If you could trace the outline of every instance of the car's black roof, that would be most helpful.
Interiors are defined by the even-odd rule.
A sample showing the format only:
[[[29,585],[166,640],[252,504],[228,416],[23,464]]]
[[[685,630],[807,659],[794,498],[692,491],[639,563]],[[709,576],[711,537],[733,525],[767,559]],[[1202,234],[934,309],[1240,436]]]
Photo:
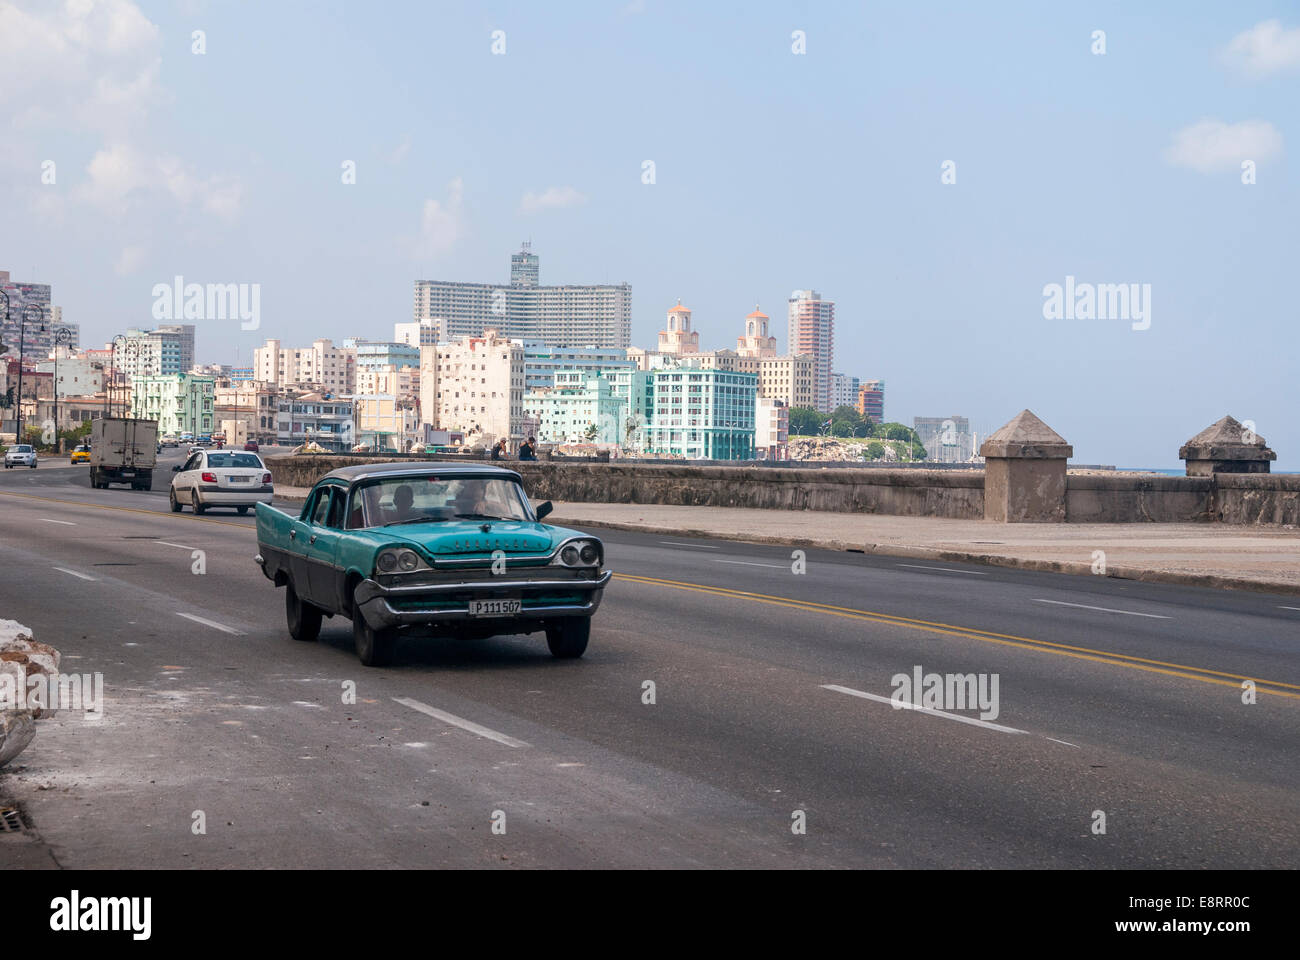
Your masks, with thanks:
[[[434,473],[449,476],[487,476],[518,481],[522,478],[514,471],[494,466],[487,463],[461,463],[441,461],[400,461],[361,464],[337,469],[326,474],[321,480],[340,479],[349,484],[373,476]]]

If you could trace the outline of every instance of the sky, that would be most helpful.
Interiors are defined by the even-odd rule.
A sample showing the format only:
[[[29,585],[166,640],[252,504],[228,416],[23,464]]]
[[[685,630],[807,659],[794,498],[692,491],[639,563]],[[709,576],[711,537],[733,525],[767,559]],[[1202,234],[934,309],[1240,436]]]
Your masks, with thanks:
[[[259,284],[259,327],[211,318],[197,323],[197,361],[246,364],[265,337],[306,345],[315,337],[391,339],[393,322],[410,320],[417,278],[508,283],[509,255],[530,238],[545,283],[632,283],[634,345],[650,346],[678,298],[693,310],[703,349],[732,347],[755,303],[771,316],[781,350],[787,347],[786,302],[792,290],[812,288],[836,302],[835,371],[886,381],[886,419],[964,415],[983,433],[1029,407],[1074,445],[1074,462],[1176,468],[1178,446],[1226,413],[1251,422],[1279,455],[1274,470],[1300,470],[1300,421],[1295,415],[1300,227],[1300,5],[1293,3],[913,3],[615,2],[503,3],[69,0],[65,3],[0,0],[0,265],[17,281],[49,282],[65,320],[81,324],[82,344],[97,346],[128,326],[154,326],[155,283]],[[1130,283],[1150,292],[1146,318],[1048,315],[1046,287]]]

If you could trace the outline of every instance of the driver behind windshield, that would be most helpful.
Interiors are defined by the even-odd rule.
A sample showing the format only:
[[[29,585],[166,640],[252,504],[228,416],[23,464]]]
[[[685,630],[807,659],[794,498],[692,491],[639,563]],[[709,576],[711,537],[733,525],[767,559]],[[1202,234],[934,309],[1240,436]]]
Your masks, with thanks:
[[[393,520],[409,520],[414,514],[411,508],[414,501],[414,492],[410,485],[402,484],[396,488],[393,494],[393,501],[394,507]]]

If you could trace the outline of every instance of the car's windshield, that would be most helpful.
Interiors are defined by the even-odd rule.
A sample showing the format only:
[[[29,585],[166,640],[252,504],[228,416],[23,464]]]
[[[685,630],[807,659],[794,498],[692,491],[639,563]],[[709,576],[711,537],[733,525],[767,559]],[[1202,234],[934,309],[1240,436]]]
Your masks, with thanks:
[[[17,445],[13,447],[13,451],[17,453],[27,453],[32,451],[32,447],[29,445]]]
[[[349,528],[375,527],[398,523],[435,522],[462,519],[495,519],[525,521],[532,519],[531,509],[518,482],[508,479],[481,477],[450,477],[429,474],[383,478],[363,486],[354,494]]]
[[[207,457],[207,463],[209,467],[224,468],[260,468],[264,465],[255,454],[247,453],[209,453]]]

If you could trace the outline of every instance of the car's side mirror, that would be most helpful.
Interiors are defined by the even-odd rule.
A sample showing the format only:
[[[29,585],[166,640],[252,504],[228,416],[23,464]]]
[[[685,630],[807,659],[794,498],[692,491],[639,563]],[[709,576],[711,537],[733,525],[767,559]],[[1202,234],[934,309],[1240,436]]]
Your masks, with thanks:
[[[174,465],[172,468],[172,472],[180,472],[181,468],[181,465]]]
[[[535,513],[538,520],[541,520],[553,512],[553,505],[551,501],[547,501],[538,505],[535,509]]]

